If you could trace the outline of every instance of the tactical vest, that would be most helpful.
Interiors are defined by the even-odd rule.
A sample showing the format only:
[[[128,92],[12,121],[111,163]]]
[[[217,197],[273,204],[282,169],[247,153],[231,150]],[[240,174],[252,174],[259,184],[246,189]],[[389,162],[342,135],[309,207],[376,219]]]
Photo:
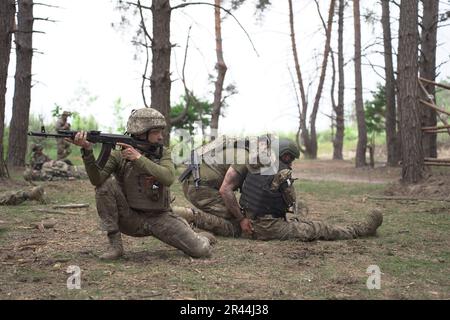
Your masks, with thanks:
[[[122,187],[122,190],[131,209],[147,212],[161,212],[169,210],[169,198],[170,200],[169,188],[157,181],[155,177],[150,175],[135,167],[131,161],[126,161],[125,158],[120,175],[118,179]],[[146,157],[158,164],[160,163],[160,155],[152,154],[145,154]]]
[[[283,197],[283,195],[279,190],[271,191],[271,185],[275,175],[262,175],[258,173],[248,173],[247,175],[242,188],[240,200],[240,205],[251,218],[261,217],[267,215],[271,215],[275,218],[284,218],[289,207]],[[279,171],[288,167],[280,161]]]

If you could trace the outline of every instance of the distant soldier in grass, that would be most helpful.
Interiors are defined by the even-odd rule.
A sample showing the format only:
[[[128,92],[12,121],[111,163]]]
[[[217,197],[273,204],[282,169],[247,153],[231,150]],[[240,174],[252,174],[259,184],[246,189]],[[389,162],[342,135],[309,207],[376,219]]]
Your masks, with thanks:
[[[65,138],[57,138],[57,160],[61,160],[67,158],[67,157],[71,152],[70,148],[71,144],[68,142],[63,139]],[[69,122],[68,121],[68,117],[72,115],[72,113],[67,111],[64,111],[61,116],[60,116],[56,122],[55,127],[56,130],[70,130],[71,126]]]
[[[382,213],[374,209],[366,218],[365,222],[351,224],[343,227],[329,224],[321,221],[314,221],[303,218],[297,219],[287,219],[286,215],[288,208],[296,204],[296,196],[292,176],[292,163],[300,154],[298,147],[294,142],[288,139],[281,139],[279,146],[279,165],[278,172],[268,175],[262,174],[262,166],[249,165],[244,182],[238,172],[231,170],[227,171],[220,188],[220,194],[228,212],[232,212],[232,216],[240,217],[241,222],[244,218],[249,220],[249,230],[241,235],[261,240],[283,240],[294,239],[302,241],[323,240],[343,240],[375,235],[377,229],[382,223]],[[211,212],[194,209],[182,208],[176,208],[175,212],[182,216],[189,222],[202,229],[221,235],[226,235],[227,230],[236,226],[236,222],[230,219],[224,219]],[[238,201],[233,191],[241,185],[241,197]],[[204,198],[203,202],[208,204],[208,199]],[[199,198],[196,203],[201,203]]]
[[[105,259],[117,259],[124,254],[121,233],[134,237],[153,236],[193,257],[206,257],[211,255],[212,243],[215,239],[212,235],[207,233],[197,234],[184,219],[173,213],[170,206],[169,186],[175,181],[175,171],[169,150],[162,145],[163,133],[166,123],[164,116],[156,110],[151,108],[143,108],[137,110],[133,110],[127,122],[127,132],[135,139],[146,143],[150,142],[155,148],[149,148],[144,152],[125,144],[118,144],[124,149],[113,151],[103,169],[99,169],[95,162],[91,143],[87,141],[86,132],[81,131],[76,134],[73,143],[81,147],[82,155],[86,170],[91,182],[96,188],[95,192],[97,208],[103,228],[106,232],[110,245],[107,250],[100,258]]]
[[[68,180],[72,180],[76,178],[81,178],[86,175],[76,167],[71,165],[71,162],[67,159],[54,161],[43,152],[43,145],[37,144],[32,147],[33,153],[30,160],[30,167],[26,169],[23,175],[26,181],[45,181]]]
[[[27,200],[33,200],[38,201],[45,204],[45,192],[43,186],[38,186],[25,191],[22,190],[18,191],[9,191],[0,193],[0,205],[18,205],[22,203]]]

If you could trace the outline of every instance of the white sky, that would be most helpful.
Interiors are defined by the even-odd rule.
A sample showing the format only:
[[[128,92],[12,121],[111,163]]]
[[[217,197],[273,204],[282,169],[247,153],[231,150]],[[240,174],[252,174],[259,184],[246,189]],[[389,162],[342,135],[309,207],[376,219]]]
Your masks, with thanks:
[[[56,103],[67,109],[94,116],[104,130],[115,126],[111,108],[116,98],[121,98],[127,108],[123,115],[126,120],[131,109],[143,106],[141,94],[141,78],[145,59],[143,53],[138,60],[133,59],[136,51],[131,42],[135,29],[120,31],[111,27],[111,23],[120,21],[120,13],[114,10],[112,0],[45,0],[50,4],[57,5],[61,8],[35,7],[35,17],[55,19],[58,23],[36,22],[34,28],[47,33],[34,35],[34,47],[44,54],[35,54],[33,61],[33,81],[31,112],[43,115],[47,121],[51,119],[51,111]],[[296,131],[298,126],[298,111],[292,82],[288,68],[294,71],[289,32],[287,1],[275,1],[259,22],[254,15],[253,0],[234,13],[249,34],[258,52],[257,56],[244,32],[230,16],[225,20],[222,27],[224,56],[228,69],[225,81],[235,83],[239,93],[228,100],[229,106],[219,124],[219,130],[224,133],[257,133],[265,130]],[[172,54],[172,103],[178,102],[183,89],[179,76],[181,71],[188,28],[192,25],[190,46],[186,72],[187,85],[200,97],[213,101],[213,84],[208,83],[208,73],[214,74],[215,54],[213,7],[195,5],[172,13],[172,29],[171,42],[177,45]],[[297,45],[305,83],[318,77],[315,66],[320,63],[323,50],[324,37],[314,0],[294,0]],[[330,114],[330,81],[326,80],[317,125],[319,130],[328,128],[330,120],[321,113]],[[347,61],[353,57],[353,28],[352,11],[350,6],[346,13],[344,47]],[[369,66],[363,68],[364,99],[369,99],[377,81],[382,81]],[[444,44],[438,48],[438,64],[449,58],[450,41],[447,26],[438,31],[438,42]],[[353,84],[353,63],[349,62],[345,69],[346,93],[345,103],[347,110],[351,109],[354,95]],[[382,36],[381,25],[372,27],[362,22],[362,48],[374,41],[375,36]],[[13,53],[10,65],[6,110],[7,122],[11,115],[15,58]],[[84,88],[98,99],[91,105],[75,104],[77,93]],[[441,67],[439,80],[450,76],[450,62]],[[321,0],[322,16],[326,19],[329,1]],[[382,55],[375,55],[371,57],[372,64],[383,65]],[[373,1],[361,1],[365,13],[364,6],[380,6]],[[311,107],[316,87],[312,86],[309,95]],[[393,34],[396,34],[398,22],[392,21]],[[333,45],[336,51],[337,34],[333,33]],[[331,61],[326,72],[329,80],[331,73]],[[180,1],[171,1],[173,6]],[[332,27],[337,30],[337,23]]]

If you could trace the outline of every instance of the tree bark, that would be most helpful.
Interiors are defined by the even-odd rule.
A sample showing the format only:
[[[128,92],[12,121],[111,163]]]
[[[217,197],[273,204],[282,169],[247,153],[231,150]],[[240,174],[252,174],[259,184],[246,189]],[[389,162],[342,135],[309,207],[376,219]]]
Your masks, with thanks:
[[[165,116],[167,125],[164,136],[164,144],[169,145],[171,125],[170,124],[170,93],[171,89],[170,68],[171,51],[170,34],[171,9],[169,0],[153,0],[151,7],[153,18],[152,64],[152,73],[150,78],[151,94],[151,107],[159,111]]]
[[[338,72],[339,76],[338,83],[338,102],[335,110],[336,118],[336,132],[335,136],[333,140],[333,159],[338,160],[343,160],[343,144],[345,127],[344,114],[344,91],[345,87],[344,74],[344,65],[343,42],[344,18],[344,12],[345,0],[339,0],[338,17]]]
[[[439,1],[431,1],[427,0],[422,2],[423,6],[422,31],[421,38],[420,73],[420,77],[434,81],[435,81],[436,75],[436,57],[437,35],[437,27],[439,19]],[[437,138],[436,134],[423,134],[422,140],[424,156],[436,158],[437,156]],[[422,108],[421,118],[422,126],[436,126],[437,122],[436,111],[430,108]],[[433,101],[435,101],[435,86],[426,82],[424,85],[428,93],[433,97]],[[424,93],[420,91],[421,96],[424,100],[428,100]]]
[[[307,112],[308,104],[306,97],[304,85],[298,57],[295,35],[294,23],[293,10],[292,0],[288,0],[289,8],[289,17],[290,31],[291,45],[293,54],[297,80],[299,86],[301,101],[301,109],[299,105],[299,128],[297,136],[297,141],[300,147],[301,141],[305,147],[305,156],[309,157],[310,144],[310,140],[309,133],[306,123],[306,116]],[[299,137],[301,136],[300,140]]]
[[[8,165],[22,168],[25,164],[25,160],[27,148],[27,135],[29,120],[29,116],[31,97],[32,63],[33,48],[32,45],[33,21],[33,0],[18,0],[18,13],[17,17],[18,23],[18,30],[15,32],[16,58],[15,89],[14,94],[12,116],[10,126],[8,158]]]
[[[8,176],[3,163],[4,159],[4,132],[5,112],[6,102],[5,100],[7,88],[6,86],[7,82],[9,61],[10,61],[11,43],[15,20],[15,0],[2,0],[0,3],[0,12],[3,12],[0,16],[0,178]]]
[[[222,43],[221,28],[221,21],[220,10],[221,0],[215,0],[215,6],[214,10],[215,14],[215,24],[216,48],[217,64],[216,62],[217,78],[215,84],[214,98],[213,105],[211,123],[211,129],[218,129],[219,120],[222,104],[222,95],[224,83],[227,67],[224,60]]]
[[[381,0],[382,8],[382,19],[381,19],[383,31],[384,50],[385,72],[386,112],[385,110],[386,128],[387,163],[388,166],[397,166],[400,159],[399,147],[397,141],[397,122],[395,94],[395,80],[392,55],[392,41],[390,25],[390,15],[389,0]]]
[[[418,70],[418,34],[417,30],[418,24],[418,0],[401,0],[400,9],[399,40],[398,56],[402,58],[398,60],[398,83],[400,124],[402,136],[402,181],[408,183],[416,183],[423,179],[424,160],[420,117],[420,112],[418,102],[418,84],[417,80]]]
[[[326,33],[326,39],[321,70],[320,78],[319,79],[318,88],[316,93],[312,110],[310,117],[310,133],[311,143],[309,153],[312,159],[317,159],[317,144],[316,121],[317,113],[319,108],[320,100],[322,94],[328,61],[328,57],[330,50],[331,34],[333,18],[334,14],[335,0],[331,0],[330,3],[328,17]]]
[[[360,11],[359,0],[353,0],[354,18],[355,49],[355,104],[358,132],[358,140],[356,154],[356,159],[355,163],[356,167],[362,167],[366,165],[367,132],[366,127],[363,101],[362,84],[361,61],[361,38],[360,15]]]

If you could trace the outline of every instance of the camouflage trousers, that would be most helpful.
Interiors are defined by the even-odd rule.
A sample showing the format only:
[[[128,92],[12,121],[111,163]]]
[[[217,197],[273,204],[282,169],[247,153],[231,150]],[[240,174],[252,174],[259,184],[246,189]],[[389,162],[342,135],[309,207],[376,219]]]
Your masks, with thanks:
[[[48,181],[65,180],[69,180],[77,178],[81,178],[86,176],[84,169],[80,170],[80,169],[74,166],[69,166],[65,161],[58,161],[52,160],[44,163],[41,170],[26,169],[23,175],[26,181]]]
[[[357,225],[345,226],[339,226],[326,223],[322,221],[307,220],[294,218],[286,220],[282,218],[274,218],[268,214],[268,216],[251,219],[254,232],[251,238],[258,240],[297,240],[302,241],[325,240],[342,240],[358,238]],[[229,226],[232,222],[222,218],[196,210],[193,215],[193,221],[195,226],[199,228],[213,233],[217,235],[226,236],[234,236],[229,231]],[[242,237],[249,238],[248,234],[241,234]]]
[[[28,198],[26,192],[22,191],[7,191],[9,192],[4,192],[0,193],[0,205],[18,205],[27,200]]]
[[[210,256],[212,248],[209,239],[201,235],[194,232],[186,220],[176,215],[172,211],[162,212],[142,212],[131,209],[121,188],[116,180],[111,177],[100,186],[96,188],[96,199],[97,209],[101,222],[102,229],[109,233],[113,233],[119,231],[127,235],[135,237],[153,236],[167,244],[179,249],[185,253],[193,257],[203,257]]]
[[[183,183],[183,191],[186,199],[198,209],[199,209],[194,216],[194,226],[213,233],[220,236],[231,237],[239,237],[241,234],[241,230],[239,224],[234,221],[234,217],[228,210],[218,190],[212,187],[200,185],[197,191],[191,179],[186,179]]]
[[[262,218],[256,218],[251,220],[255,231],[253,235],[253,239],[264,240],[279,240],[296,239],[301,241],[350,239],[358,237],[356,231],[352,226],[344,227],[332,225],[321,221],[314,221],[303,218],[299,219],[293,218],[286,220],[282,218],[274,218],[269,215]],[[200,186],[198,190],[186,179],[183,184],[183,190],[186,197],[198,210],[194,210],[193,220],[194,226],[213,233],[220,236],[233,237],[241,236],[241,231],[239,225],[235,223],[226,207],[218,190],[205,186]],[[242,234],[243,238],[249,236]]]
[[[57,142],[57,160],[65,159],[71,152],[71,148],[70,150],[71,144],[63,139],[59,139],[58,137]]]

